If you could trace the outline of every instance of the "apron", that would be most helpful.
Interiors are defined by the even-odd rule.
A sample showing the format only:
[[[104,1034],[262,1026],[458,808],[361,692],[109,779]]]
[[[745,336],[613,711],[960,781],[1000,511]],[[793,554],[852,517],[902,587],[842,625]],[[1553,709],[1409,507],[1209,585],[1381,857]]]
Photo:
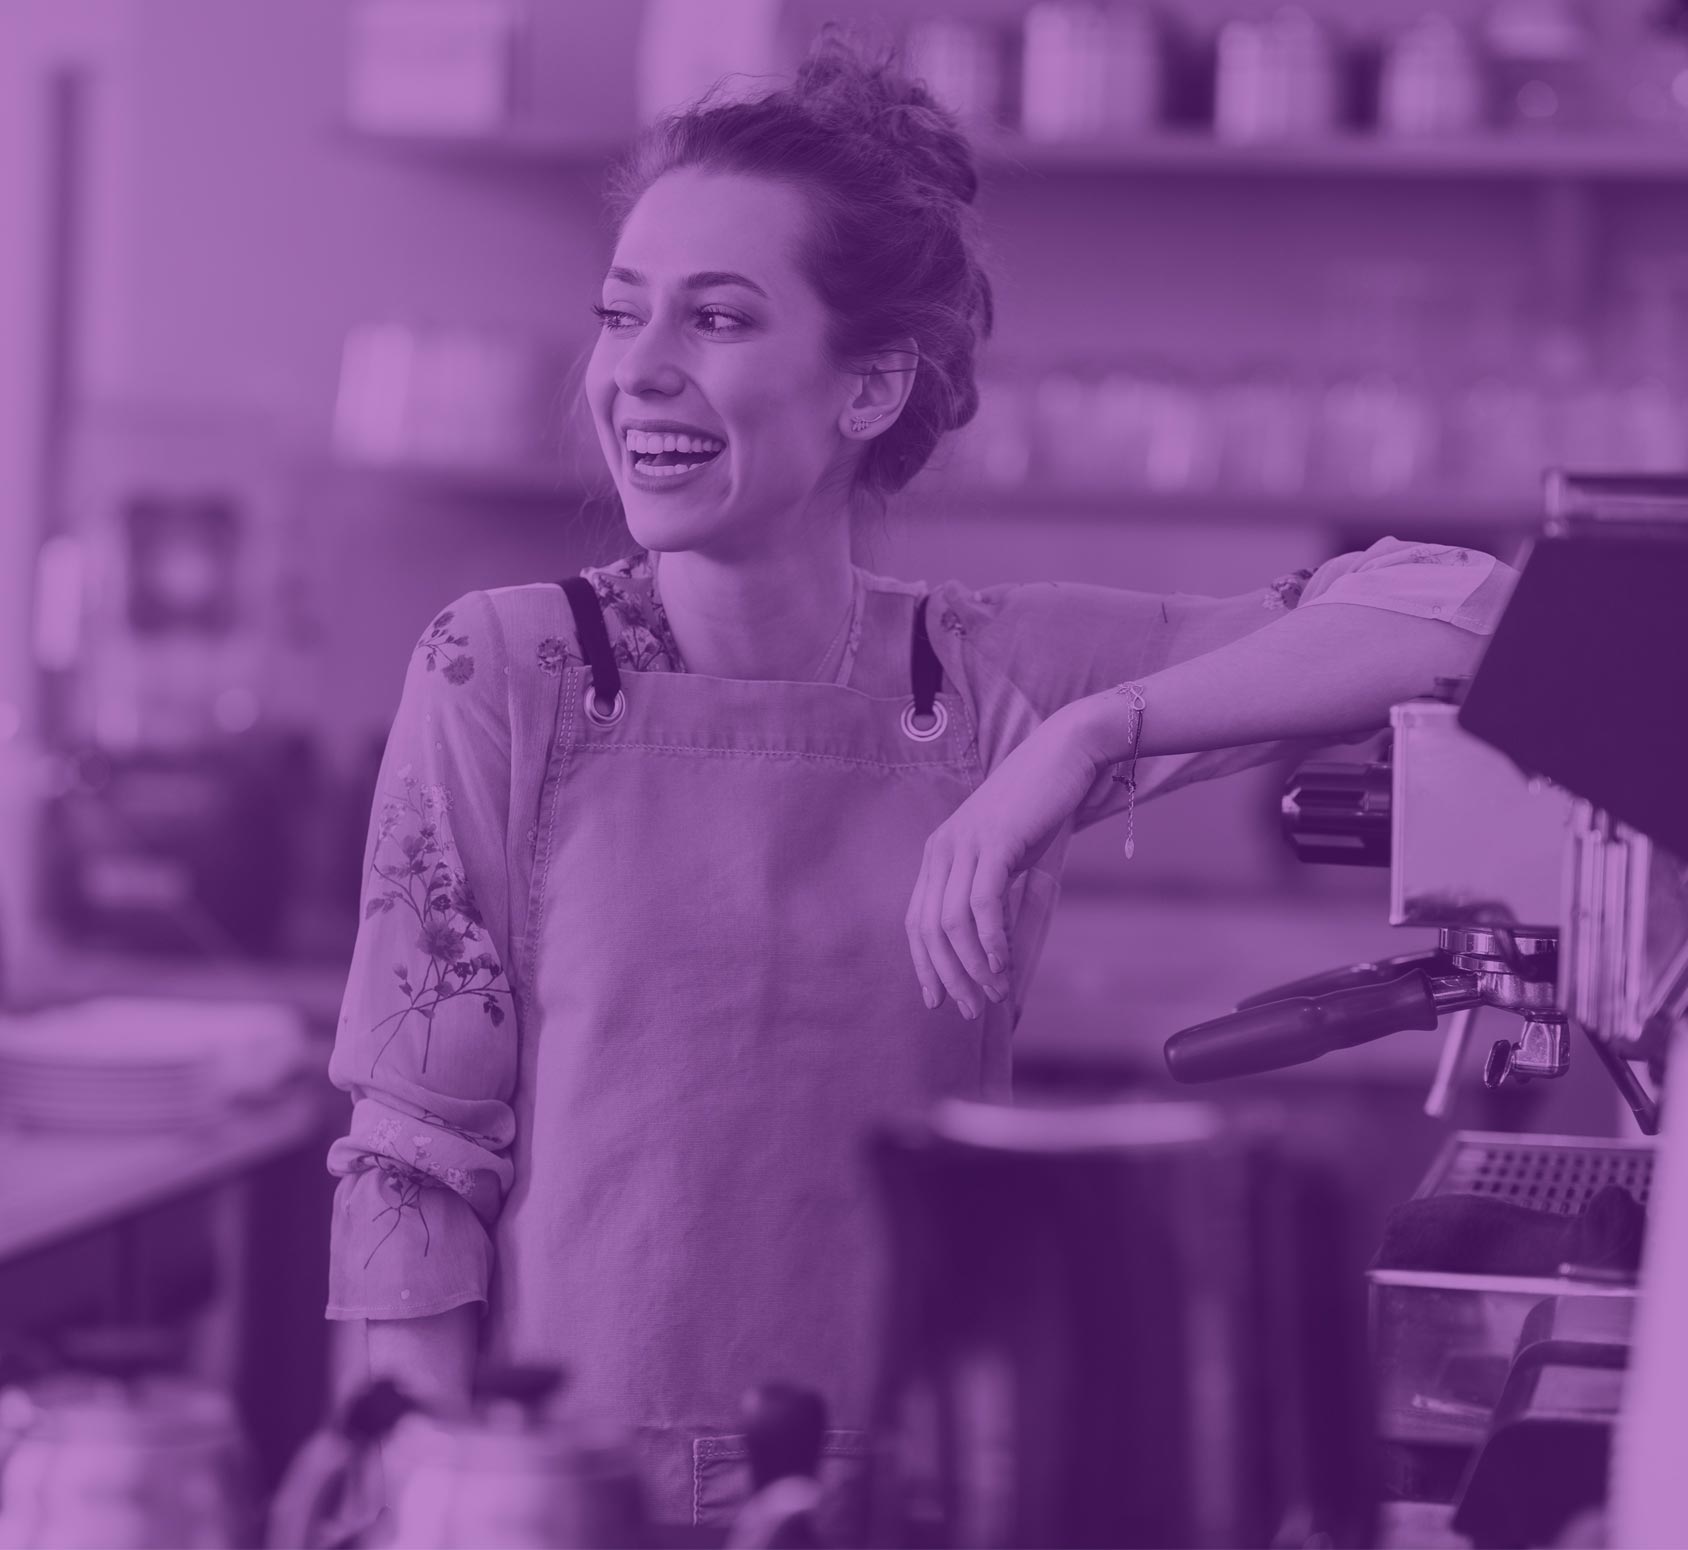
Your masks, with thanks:
[[[498,1359],[562,1364],[576,1409],[631,1434],[653,1514],[664,1522],[724,1522],[749,1492],[740,1403],[750,1384],[778,1378],[818,1390],[830,1412],[822,1464],[823,1522],[835,1542],[860,1542],[862,1476],[886,1285],[881,1222],[861,1143],[874,1122],[919,1112],[943,1095],[1007,1099],[1013,1014],[1007,1001],[970,1023],[950,1004],[926,1009],[902,925],[927,838],[981,778],[968,709],[944,679],[926,633],[924,597],[882,588],[867,591],[863,634],[909,641],[908,687],[877,697],[847,685],[726,679],[684,673],[620,671],[589,582],[563,582],[585,662],[565,671],[540,810],[521,993],[527,1001],[516,1103],[515,1182],[499,1222],[487,1344]]]

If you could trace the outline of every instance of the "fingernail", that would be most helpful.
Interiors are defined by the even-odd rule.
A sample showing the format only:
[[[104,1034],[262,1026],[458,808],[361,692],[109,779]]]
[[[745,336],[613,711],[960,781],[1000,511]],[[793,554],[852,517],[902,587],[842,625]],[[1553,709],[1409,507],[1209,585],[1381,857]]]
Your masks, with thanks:
[[[922,992],[926,1007],[930,1010],[936,1009],[939,1003],[938,998],[932,990],[928,987],[923,987]]]
[[[992,972],[1000,975],[1003,971],[1003,965],[995,953],[988,954],[988,962]]]
[[[1003,1000],[1001,992],[991,985],[985,985],[983,988],[987,996],[995,1003],[999,1003]]]
[[[963,1014],[968,1020],[976,1020],[979,1014],[978,1011],[970,1001],[965,1001],[960,1003]]]

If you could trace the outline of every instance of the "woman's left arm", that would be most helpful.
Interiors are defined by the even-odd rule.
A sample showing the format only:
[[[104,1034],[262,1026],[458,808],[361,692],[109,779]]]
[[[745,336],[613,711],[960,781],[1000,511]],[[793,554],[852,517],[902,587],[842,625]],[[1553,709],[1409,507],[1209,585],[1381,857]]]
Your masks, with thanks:
[[[1383,728],[1394,703],[1431,692],[1437,678],[1471,673],[1504,605],[1516,573],[1486,554],[1390,540],[1279,582],[1263,624],[1258,602],[1168,597],[1161,608],[1168,634],[1154,671],[1132,675],[1145,701],[1135,747],[1133,698],[1104,687],[1060,703],[994,767],[981,785],[929,838],[905,922],[915,969],[930,1006],[949,996],[970,1016],[1009,993],[1007,886],[1068,823],[1118,811],[1121,788],[1109,779],[1113,765],[1137,753],[1160,789],[1258,761],[1289,740],[1335,741]],[[1250,747],[1248,757],[1210,753]]]
[[[1438,677],[1470,675],[1481,655],[1486,637],[1448,623],[1354,603],[1291,611],[1251,635],[1139,679],[1145,702],[1137,754],[1145,756],[1194,752],[1291,737],[1339,738],[1383,727],[1395,703],[1431,692]],[[1044,724],[1054,737],[1070,738],[1098,770],[1130,756],[1134,715],[1129,697],[1108,690],[1070,703]]]

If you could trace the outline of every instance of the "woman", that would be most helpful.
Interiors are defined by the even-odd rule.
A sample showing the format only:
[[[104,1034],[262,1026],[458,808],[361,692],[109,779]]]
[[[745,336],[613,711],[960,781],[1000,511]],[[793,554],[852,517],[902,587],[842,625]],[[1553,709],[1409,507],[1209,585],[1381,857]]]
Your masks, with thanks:
[[[1087,585],[918,586],[853,566],[852,523],[918,472],[940,439],[975,413],[974,352],[991,327],[991,289],[978,261],[969,146],[921,88],[827,38],[787,88],[756,102],[702,106],[657,128],[626,169],[585,394],[638,551],[567,594],[551,581],[470,593],[440,614],[418,643],[390,741],[370,837],[367,899],[331,1073],[357,1099],[350,1134],[336,1145],[331,1318],[368,1320],[370,1361],[441,1405],[461,1404],[479,1352],[566,1365],[576,1401],[634,1430],[658,1514],[705,1521],[729,1510],[745,1482],[736,1408],[748,1383],[775,1376],[817,1387],[831,1408],[827,1471],[843,1478],[863,1451],[879,1271],[875,1212],[857,1153],[866,1126],[949,1093],[1007,1096],[1010,1045],[1073,830],[1117,813],[1130,831],[1135,754],[1145,794],[1386,723],[1388,706],[1472,667],[1512,576],[1489,555],[1389,541],[1235,598],[1160,597]]]

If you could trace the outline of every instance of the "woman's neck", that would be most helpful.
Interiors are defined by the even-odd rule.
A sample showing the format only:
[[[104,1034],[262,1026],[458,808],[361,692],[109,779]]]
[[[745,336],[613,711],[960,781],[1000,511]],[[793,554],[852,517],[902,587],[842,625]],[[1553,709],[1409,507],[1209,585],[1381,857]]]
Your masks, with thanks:
[[[687,671],[712,677],[796,681],[814,680],[824,661],[837,661],[836,646],[854,599],[855,580],[846,533],[841,543],[728,562],[698,551],[675,551],[651,555],[656,587]]]

